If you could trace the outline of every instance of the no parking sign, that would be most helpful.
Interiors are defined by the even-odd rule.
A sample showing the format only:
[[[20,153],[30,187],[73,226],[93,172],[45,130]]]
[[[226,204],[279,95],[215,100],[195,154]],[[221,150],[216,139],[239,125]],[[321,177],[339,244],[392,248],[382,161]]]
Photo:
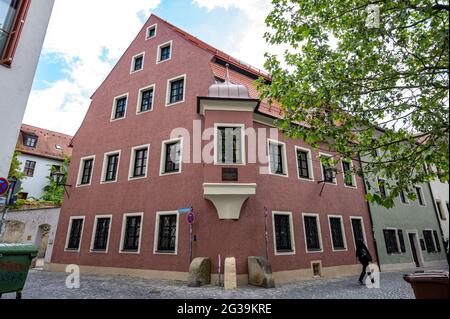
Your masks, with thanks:
[[[7,193],[9,186],[8,180],[4,178],[0,178],[0,196],[6,193]]]

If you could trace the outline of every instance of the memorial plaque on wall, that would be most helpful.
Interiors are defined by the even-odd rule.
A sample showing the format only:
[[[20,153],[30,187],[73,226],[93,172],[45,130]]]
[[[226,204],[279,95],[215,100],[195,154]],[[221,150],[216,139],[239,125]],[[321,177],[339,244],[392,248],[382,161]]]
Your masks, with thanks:
[[[238,181],[238,169],[236,168],[222,168],[222,180],[225,181]]]

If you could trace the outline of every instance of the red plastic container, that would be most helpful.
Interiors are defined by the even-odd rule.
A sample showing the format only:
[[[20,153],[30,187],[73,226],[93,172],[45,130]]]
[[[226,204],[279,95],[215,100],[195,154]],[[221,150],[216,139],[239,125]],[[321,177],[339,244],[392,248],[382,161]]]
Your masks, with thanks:
[[[404,280],[409,283],[410,283],[414,291],[416,299],[449,299],[449,271],[429,271],[427,272],[417,272],[413,274],[408,275],[404,275]]]

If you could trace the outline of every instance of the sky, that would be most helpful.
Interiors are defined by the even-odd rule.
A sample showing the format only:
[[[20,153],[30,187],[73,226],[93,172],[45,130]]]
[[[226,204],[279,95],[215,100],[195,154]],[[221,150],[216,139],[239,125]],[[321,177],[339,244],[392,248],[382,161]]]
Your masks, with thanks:
[[[270,48],[265,42],[263,35],[266,29],[264,21],[271,8],[270,0],[81,0],[56,0],[36,74],[24,119],[24,123],[72,135],[76,133],[90,105],[90,96],[102,82],[140,30],[147,19],[153,13],[230,55],[263,70],[265,52],[280,53],[278,48]]]

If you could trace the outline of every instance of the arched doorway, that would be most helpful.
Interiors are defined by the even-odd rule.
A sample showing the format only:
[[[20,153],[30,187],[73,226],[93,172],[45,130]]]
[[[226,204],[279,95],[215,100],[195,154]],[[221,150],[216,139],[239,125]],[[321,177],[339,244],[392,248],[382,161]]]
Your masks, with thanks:
[[[19,221],[13,220],[8,220],[7,222],[6,220],[5,230],[2,237],[0,240],[5,243],[23,243],[24,239],[25,225],[25,223]]]

